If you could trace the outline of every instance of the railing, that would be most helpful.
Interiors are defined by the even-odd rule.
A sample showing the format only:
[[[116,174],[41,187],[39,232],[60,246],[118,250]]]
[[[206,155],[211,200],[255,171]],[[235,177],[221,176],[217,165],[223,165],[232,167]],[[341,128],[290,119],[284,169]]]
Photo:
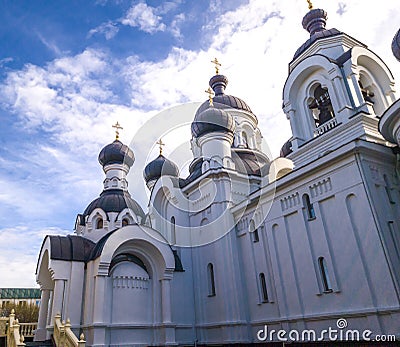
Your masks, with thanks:
[[[324,123],[319,126],[314,130],[314,134],[315,136],[319,136],[328,131],[332,129],[338,125],[337,119],[334,117],[329,121]]]
[[[71,325],[69,319],[67,319],[67,322],[61,322],[61,314],[56,314],[54,322],[54,340],[57,347],[85,347],[85,342],[83,333],[81,334],[79,340],[71,330]]]
[[[25,346],[24,340],[24,336],[20,334],[20,324],[18,320],[19,319],[15,319],[15,312],[13,308],[9,317],[9,325],[7,335],[7,346],[10,347],[16,347]]]
[[[25,346],[24,339],[25,341],[25,337],[34,337],[34,332],[37,327],[37,323],[19,323],[18,319],[15,318],[15,312],[13,308],[9,316],[10,317],[0,317],[0,336],[7,336],[7,347]]]
[[[37,323],[19,323],[20,327],[20,334],[24,336],[25,337],[34,337],[35,330],[37,329]]]
[[[8,317],[0,317],[0,337],[4,337],[7,336],[8,325],[9,319]]]

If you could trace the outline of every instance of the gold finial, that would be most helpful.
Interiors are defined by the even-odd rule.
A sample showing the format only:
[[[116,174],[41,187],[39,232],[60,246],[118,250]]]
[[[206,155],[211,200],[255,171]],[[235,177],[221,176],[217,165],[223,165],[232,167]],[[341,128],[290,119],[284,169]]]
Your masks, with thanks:
[[[215,59],[211,61],[215,66],[216,75],[220,74],[219,73],[219,67],[223,66],[221,64],[221,62],[220,64],[217,58],[213,58]]]
[[[312,0],[307,0],[308,4],[309,11],[310,10],[314,9],[313,8],[313,5],[311,1]]]
[[[121,130],[124,128],[122,127],[121,127],[118,121],[117,121],[115,125],[112,125],[113,128],[115,128],[116,136],[116,140],[120,139],[119,138],[119,130]]]
[[[205,90],[205,94],[206,92],[209,96],[209,105],[212,106],[213,106],[213,97],[214,93],[212,89],[209,86],[207,90]]]
[[[165,143],[163,143],[161,137],[160,140],[157,142],[155,143],[159,145],[159,152],[161,156],[162,154],[162,146],[165,146]]]

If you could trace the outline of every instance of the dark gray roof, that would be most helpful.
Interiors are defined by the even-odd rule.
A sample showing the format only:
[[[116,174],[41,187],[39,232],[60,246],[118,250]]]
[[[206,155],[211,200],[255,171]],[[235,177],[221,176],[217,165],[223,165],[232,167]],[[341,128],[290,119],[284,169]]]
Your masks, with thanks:
[[[213,107],[223,109],[230,108],[242,110],[252,113],[250,107],[241,99],[237,97],[225,94],[225,90],[228,83],[227,77],[223,75],[215,75],[210,79],[209,84],[213,90],[215,94],[213,98]],[[200,106],[196,112],[196,116],[204,111],[210,107],[208,99]],[[254,115],[256,122],[258,118]]]
[[[285,142],[283,146],[281,148],[280,153],[280,157],[285,157],[292,153],[292,146],[291,139],[289,139],[289,140]]]
[[[399,30],[395,36],[394,37],[392,43],[392,51],[397,60],[399,60],[400,62],[400,28]]]
[[[324,38],[331,37],[343,34],[343,33],[338,30],[334,28],[327,30],[319,31],[315,33],[298,49],[297,50],[294,55],[293,60],[297,58],[299,56],[311,46],[316,41]]]
[[[153,179],[157,179],[163,175],[167,175],[177,177],[179,176],[179,170],[176,164],[170,160],[166,158],[161,154],[158,157],[146,165],[143,175],[146,182],[148,182]]]
[[[269,160],[264,157],[266,156],[255,151],[248,149],[232,148],[233,152],[232,157],[236,167],[236,171],[244,174],[257,176],[261,176],[265,174],[265,170],[267,169],[269,164]],[[180,187],[182,188],[195,180],[202,175],[202,170],[203,158],[200,157],[196,159],[190,164],[189,169],[189,176],[185,179],[180,181]]]
[[[239,98],[234,96],[224,94],[222,95],[218,95],[214,96],[213,101],[213,107],[215,108],[219,108],[223,109],[230,108],[247,111],[248,112],[252,113],[252,111],[246,102]],[[198,114],[202,112],[210,107],[209,102],[208,100],[201,105],[200,106],[197,111],[196,114]]]
[[[191,132],[194,137],[198,137],[205,134],[218,131],[227,132],[233,133],[235,128],[235,123],[233,117],[227,112],[221,109],[210,107],[198,114],[197,112],[194,120],[191,125]]]
[[[137,215],[144,217],[144,213],[142,207],[130,196],[129,192],[118,189],[112,189],[108,190],[104,190],[97,199],[93,200],[84,211],[84,216],[90,215],[94,209],[98,208],[102,209],[105,213],[112,212],[120,212],[126,208],[130,208]]]
[[[98,161],[103,166],[110,164],[120,164],[124,163],[129,166],[129,167],[133,165],[135,159],[133,151],[127,146],[118,140],[115,141],[108,145],[103,148],[99,154]]]
[[[244,174],[257,176],[261,176],[265,174],[263,168],[267,166],[269,162],[263,155],[258,153],[255,151],[248,149],[241,149],[235,148],[232,157],[235,163],[236,171]]]
[[[89,261],[92,260],[96,259],[100,256],[105,244],[110,236],[116,231],[119,229],[115,229],[111,231],[110,231],[99,240],[92,249],[88,259]]]
[[[201,157],[193,160],[189,167],[189,175],[186,179],[182,179],[179,181],[179,185],[182,189],[184,187],[195,180],[199,177],[200,177],[202,173],[202,170],[203,158]]]
[[[95,243],[90,240],[83,237],[74,235],[62,236],[53,236],[48,236],[50,239],[51,251],[50,258],[55,260],[74,261],[86,262],[89,258],[91,252],[95,245]]]
[[[102,237],[96,244],[91,251],[91,252],[88,258],[88,261],[96,259],[100,256],[106,243],[108,239],[112,234],[118,230],[119,229],[116,229],[111,231]],[[171,249],[174,255],[175,263],[175,271],[179,272],[183,272],[184,270],[180,259],[178,254],[173,250]],[[133,261],[144,268],[147,272],[147,270],[142,261],[138,258],[132,255],[129,261]],[[120,258],[115,261],[123,260],[123,258]],[[128,255],[124,255],[122,256],[126,256]]]
[[[0,299],[40,299],[41,297],[41,293],[40,289],[36,288],[0,288]]]

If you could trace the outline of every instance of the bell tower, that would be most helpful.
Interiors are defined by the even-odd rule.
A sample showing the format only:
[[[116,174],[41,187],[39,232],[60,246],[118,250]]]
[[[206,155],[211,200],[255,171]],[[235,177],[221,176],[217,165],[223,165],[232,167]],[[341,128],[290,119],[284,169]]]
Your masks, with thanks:
[[[365,45],[352,37],[334,28],[326,29],[327,13],[322,9],[314,9],[309,0],[309,11],[303,18],[302,25],[310,34],[309,39],[298,49],[289,65],[289,74],[283,90],[283,109],[291,125],[293,135],[290,144],[285,145],[291,149],[285,151],[287,156],[294,161],[296,166],[301,166],[350,141],[359,138],[380,143],[386,143],[378,130],[378,122],[384,111],[396,100],[393,76],[384,62]]]

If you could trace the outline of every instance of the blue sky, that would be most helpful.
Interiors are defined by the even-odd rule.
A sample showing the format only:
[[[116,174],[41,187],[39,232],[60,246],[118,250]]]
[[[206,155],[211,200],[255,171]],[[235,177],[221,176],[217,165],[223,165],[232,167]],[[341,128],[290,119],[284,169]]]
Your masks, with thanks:
[[[103,174],[96,157],[102,147],[113,140],[112,125],[118,120],[124,127],[120,138],[127,144],[136,137],[148,120],[163,109],[183,103],[205,101],[205,90],[214,70],[209,60],[217,56],[223,65],[221,71],[229,77],[228,93],[243,98],[258,116],[261,130],[275,157],[281,146],[290,136],[290,127],[281,109],[281,93],[287,74],[287,65],[297,48],[309,37],[301,26],[302,17],[307,11],[307,0],[270,1],[266,0],[156,1],[135,1],[113,0],[83,1],[61,0],[11,1],[1,0],[0,18],[2,25],[0,31],[0,200],[0,287],[19,286],[35,286],[34,269],[41,242],[45,234],[64,234],[72,232],[75,218],[101,192]],[[364,42],[388,64],[396,78],[400,80],[400,66],[390,53],[390,43],[400,23],[398,0],[388,0],[375,6],[366,6],[364,1],[315,0],[314,5],[328,10],[328,27],[335,27]],[[165,153],[172,153],[173,149],[187,143],[191,134],[182,127],[180,136],[167,136]],[[147,158],[156,154],[136,144],[133,149],[137,157],[135,170],[140,173]],[[146,208],[145,190],[140,177],[131,186],[130,193]],[[159,136],[156,129],[147,136],[152,141]],[[191,121],[193,115],[187,114],[187,122]]]

